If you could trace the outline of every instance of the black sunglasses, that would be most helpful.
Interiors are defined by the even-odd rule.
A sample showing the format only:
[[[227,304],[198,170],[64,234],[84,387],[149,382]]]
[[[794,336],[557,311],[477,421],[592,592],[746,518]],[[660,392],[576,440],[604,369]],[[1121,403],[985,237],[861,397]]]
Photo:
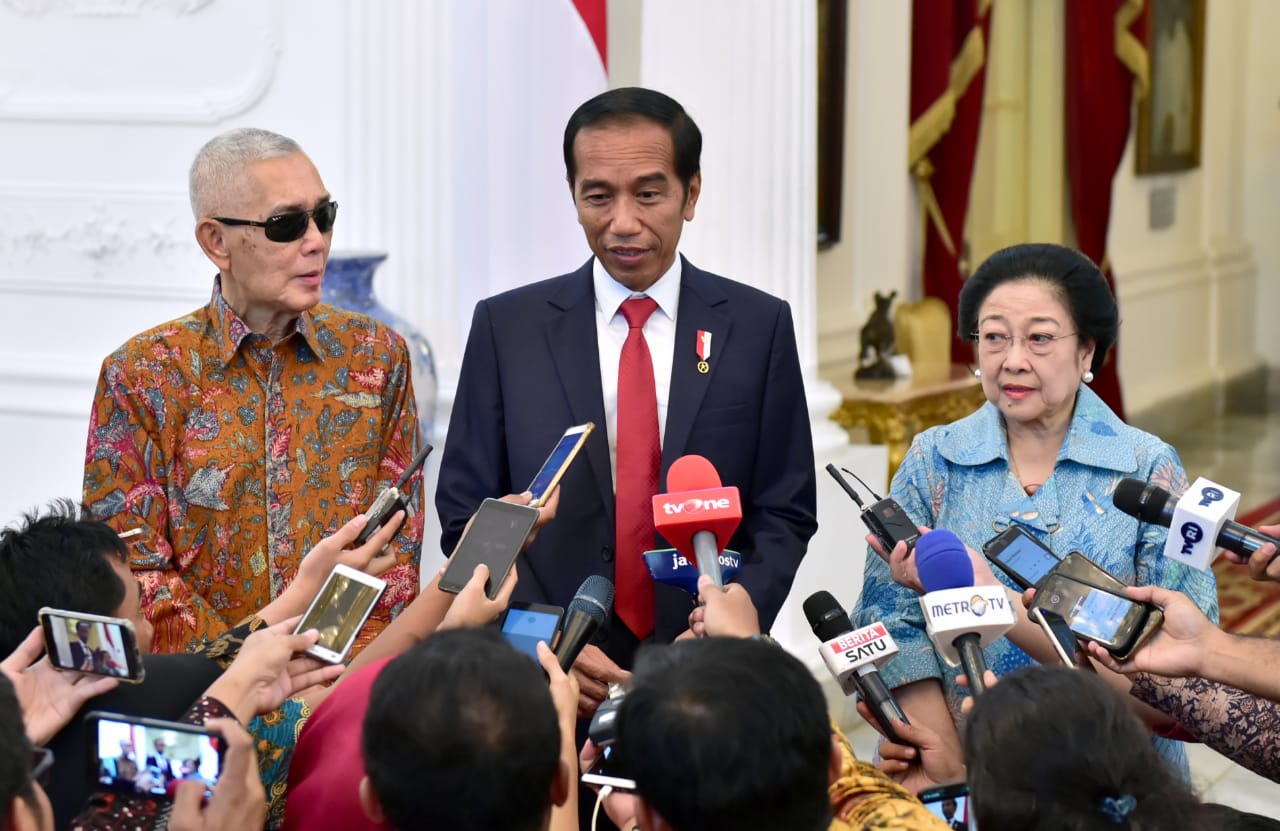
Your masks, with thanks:
[[[310,219],[314,219],[317,228],[322,234],[332,230],[338,206],[336,202],[330,201],[322,204],[312,211],[296,211],[272,216],[264,221],[258,221],[220,217],[212,217],[214,220],[229,226],[250,226],[263,228],[267,239],[274,242],[285,243],[296,241],[306,233]]]

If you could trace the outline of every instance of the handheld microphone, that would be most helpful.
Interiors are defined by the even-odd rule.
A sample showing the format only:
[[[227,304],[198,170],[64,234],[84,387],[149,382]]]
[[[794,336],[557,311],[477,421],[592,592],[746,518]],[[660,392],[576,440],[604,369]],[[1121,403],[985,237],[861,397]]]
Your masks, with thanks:
[[[1118,509],[1147,523],[1156,524],[1172,529],[1178,501],[1166,490],[1154,484],[1131,478],[1125,478],[1118,483],[1113,495],[1113,503]],[[1265,544],[1270,543],[1280,547],[1280,540],[1266,535],[1227,518],[1214,537],[1217,546],[1248,558]],[[1178,528],[1178,533],[1185,539],[1192,534],[1191,529]],[[1172,533],[1169,540],[1177,540]],[[1195,490],[1194,486],[1188,493]]]
[[[654,521],[656,530],[688,559],[696,562],[700,573],[710,576],[718,588],[724,585],[719,554],[727,545],[742,519],[741,499],[737,487],[723,487],[718,473],[710,461],[699,455],[685,455],[674,461],[667,474],[668,493],[653,496]]]
[[[568,608],[560,639],[555,650],[555,654],[563,671],[568,672],[578,656],[600,626],[604,625],[611,612],[614,598],[614,587],[611,581],[600,575],[590,575],[583,581]]]
[[[972,563],[962,541],[953,533],[945,529],[937,529],[921,536],[916,546],[916,561],[920,580],[926,592],[920,599],[928,633],[938,654],[951,666],[962,665],[973,695],[981,694],[986,688],[983,677],[987,668],[982,648],[996,641],[1015,625],[1016,620],[1003,586],[975,586]]]
[[[804,601],[803,610],[815,634],[822,642],[818,653],[846,696],[856,691],[863,699],[886,736],[897,744],[908,744],[893,730],[892,719],[896,718],[905,723],[909,721],[878,672],[878,667],[890,660],[899,650],[883,623],[878,622],[854,631],[850,618],[830,592],[818,591]]]
[[[407,510],[409,492],[402,491],[412,476],[422,465],[433,449],[432,445],[424,443],[419,452],[405,469],[393,486],[382,491],[366,511],[367,523],[358,535],[354,543],[357,547],[365,543],[399,510]]]

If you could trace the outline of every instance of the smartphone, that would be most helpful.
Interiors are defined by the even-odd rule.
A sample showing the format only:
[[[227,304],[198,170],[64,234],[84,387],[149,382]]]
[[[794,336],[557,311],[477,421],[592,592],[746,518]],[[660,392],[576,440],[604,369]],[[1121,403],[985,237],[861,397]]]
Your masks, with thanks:
[[[1075,635],[1062,617],[1054,613],[1033,607],[1029,612],[1029,616],[1044,632],[1062,663],[1071,668],[1076,668],[1075,655],[1078,645]]]
[[[88,723],[90,777],[94,787],[171,798],[178,782],[195,779],[204,782],[208,798],[221,773],[224,747],[220,734],[200,725],[165,721],[96,711],[85,715]]]
[[[46,651],[52,665],[60,669],[97,674],[116,678],[127,683],[139,683],[144,679],[145,671],[138,647],[135,629],[130,620],[43,607],[37,614],[43,633]]]
[[[1055,569],[1055,573],[1071,577],[1085,583],[1096,586],[1120,594],[1124,594],[1126,584],[1101,567],[1096,564],[1079,552],[1070,552],[1063,559],[1060,565]]]
[[[1130,654],[1137,644],[1139,634],[1149,635],[1154,630],[1145,626],[1151,607],[1122,595],[1080,581],[1064,575],[1054,574],[1048,576],[1038,588],[1033,606],[1061,616],[1076,635],[1098,643],[1118,657],[1122,654]]]
[[[485,499],[459,541],[439,582],[439,589],[457,594],[472,577],[475,567],[483,562],[489,568],[489,579],[486,585],[486,595],[491,599],[495,598],[499,587],[523,546],[538,516],[537,508],[491,499]]]
[[[512,601],[503,617],[501,625],[501,633],[514,647],[538,660],[536,646],[539,641],[543,641],[554,648],[554,638],[559,629],[564,612],[563,607],[517,601]]]
[[[398,511],[407,509],[409,493],[402,490],[412,476],[423,464],[433,449],[432,445],[425,443],[393,486],[382,491],[365,512],[368,521],[355,540],[355,546],[363,545]]]
[[[343,662],[364,623],[375,607],[386,586],[385,581],[339,563],[334,568],[295,629],[295,635],[313,629],[319,630],[319,640],[306,653],[333,665]]]
[[[550,493],[558,484],[569,466],[576,457],[587,439],[595,429],[594,423],[588,422],[567,429],[534,477],[527,489],[534,496],[529,504],[533,507],[541,507]]]
[[[983,554],[1004,572],[1020,588],[1024,590],[1035,586],[1061,562],[1058,556],[1026,530],[1015,523],[983,544]]]
[[[941,819],[954,831],[975,831],[978,827],[970,809],[967,785],[964,781],[939,785],[921,790],[918,797],[930,813]]]
[[[610,785],[615,791],[620,790],[631,792],[636,792],[636,784],[617,757],[616,746],[611,744],[601,748],[600,755],[588,770],[580,776],[583,783],[600,786]]]

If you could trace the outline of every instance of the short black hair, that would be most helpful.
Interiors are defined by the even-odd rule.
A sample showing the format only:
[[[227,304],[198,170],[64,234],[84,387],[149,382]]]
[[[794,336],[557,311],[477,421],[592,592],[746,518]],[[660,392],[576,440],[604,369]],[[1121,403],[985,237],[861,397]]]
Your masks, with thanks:
[[[7,812],[14,799],[20,797],[35,809],[38,804],[34,783],[31,776],[33,755],[33,748],[26,734],[22,713],[14,687],[8,677],[0,672],[0,812]]]
[[[612,121],[642,118],[656,122],[667,129],[673,141],[675,168],[687,195],[693,176],[699,173],[702,136],[698,126],[678,102],[661,92],[639,87],[623,87],[609,90],[590,99],[578,107],[569,119],[564,132],[563,152],[567,178],[571,188],[576,184],[576,160],[574,154],[574,144],[578,133],[581,129]]]
[[[1095,346],[1091,369],[1096,372],[1101,368],[1109,351],[1118,337],[1119,317],[1117,304],[1103,273],[1091,260],[1079,251],[1060,245],[1044,243],[1030,243],[1008,247],[993,254],[963,283],[958,302],[958,338],[969,340],[977,330],[979,310],[991,291],[1003,283],[1027,280],[1044,282],[1052,288],[1068,311],[1079,334],[1080,343],[1093,342]]]
[[[828,791],[832,736],[824,695],[811,672],[797,659],[774,645],[753,639],[707,638],[648,648],[640,653],[628,692],[618,712],[617,754],[635,779],[639,794],[674,828],[684,831],[729,831],[747,827],[760,831],[814,831],[827,828],[833,815]]]
[[[561,738],[557,718],[544,673],[529,657],[517,651],[494,630],[462,629],[439,632],[384,666],[373,686],[363,724],[362,747],[366,772],[389,823],[399,831],[432,828],[474,831],[499,828],[526,831],[540,828],[550,809],[550,794],[559,764]]]
[[[1036,666],[1011,673],[976,699],[965,729],[964,746],[971,802],[978,827],[985,829],[1085,829],[1115,827],[1144,828],[1191,828],[1200,804],[1188,787],[1153,748],[1148,731],[1135,716],[1126,698],[1092,673],[1062,667]],[[1107,800],[1126,802],[1133,798],[1123,822],[1112,824],[1106,810]]]
[[[5,528],[0,534],[0,654],[11,654],[37,623],[38,611],[42,606],[101,615],[115,615],[125,599],[125,586],[108,558],[113,557],[127,563],[127,547],[108,524],[87,518],[71,500],[57,500],[42,514],[26,514],[18,526]]]

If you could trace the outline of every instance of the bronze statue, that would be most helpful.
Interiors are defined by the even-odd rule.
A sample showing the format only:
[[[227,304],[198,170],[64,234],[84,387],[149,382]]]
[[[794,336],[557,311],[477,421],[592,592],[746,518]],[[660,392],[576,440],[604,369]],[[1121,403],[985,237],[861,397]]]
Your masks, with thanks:
[[[896,295],[896,290],[883,295],[876,291],[874,296],[876,308],[860,331],[859,367],[854,374],[855,380],[883,380],[895,378],[895,373],[888,359],[895,352],[895,338],[893,326],[888,309]]]

